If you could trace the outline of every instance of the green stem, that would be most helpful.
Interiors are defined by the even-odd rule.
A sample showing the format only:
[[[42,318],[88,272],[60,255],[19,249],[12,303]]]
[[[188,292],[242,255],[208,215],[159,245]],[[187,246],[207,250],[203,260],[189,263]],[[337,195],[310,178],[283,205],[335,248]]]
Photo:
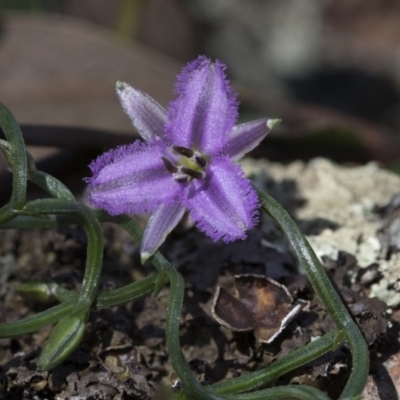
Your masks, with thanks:
[[[331,331],[325,335],[311,342],[305,346],[292,352],[284,357],[274,362],[266,368],[258,371],[252,372],[246,375],[234,378],[227,381],[216,383],[211,386],[214,392],[219,394],[234,393],[240,393],[265,387],[271,384],[283,375],[312,361],[330,351],[337,345],[337,337],[340,336],[338,331]]]
[[[369,368],[369,358],[368,347],[365,340],[358,327],[351,317],[349,313],[335,290],[326,274],[324,269],[309,243],[289,215],[271,196],[260,190],[256,189],[259,196],[261,205],[264,210],[278,225],[286,236],[293,248],[298,259],[304,268],[311,283],[315,291],[320,298],[340,329],[344,331],[347,340],[349,344],[352,357],[352,370],[348,381],[339,399],[346,399],[355,397],[361,393],[366,385]]]
[[[124,304],[150,293],[154,292],[156,284],[160,274],[152,274],[138,281],[129,284],[117,289],[100,291],[95,303],[95,307],[109,307]],[[77,294],[61,287],[54,289],[54,296],[60,301],[73,301],[79,298]],[[166,284],[167,282],[164,278],[162,283]]]
[[[106,291],[101,292],[97,300],[96,305],[98,307],[108,307],[123,304],[127,302],[138,298],[150,293],[154,292],[156,283],[158,277],[157,274],[152,274],[147,277],[137,282],[122,287],[118,289]]]
[[[289,399],[308,400],[330,400],[329,397],[317,389],[311,386],[301,385],[288,385],[286,386],[276,387],[262,390],[253,393],[237,395],[233,395],[224,397],[224,399],[229,400],[285,400]]]
[[[55,323],[68,314],[76,304],[73,302],[65,302],[49,309],[18,321],[0,324],[0,338],[12,337],[22,335],[34,332]]]

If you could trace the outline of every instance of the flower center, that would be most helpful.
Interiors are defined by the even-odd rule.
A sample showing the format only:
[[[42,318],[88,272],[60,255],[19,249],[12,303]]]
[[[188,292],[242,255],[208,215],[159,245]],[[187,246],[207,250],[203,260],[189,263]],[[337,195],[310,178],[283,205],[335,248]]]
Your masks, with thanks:
[[[174,179],[179,182],[184,183],[189,182],[194,179],[203,179],[205,176],[205,169],[208,163],[206,157],[197,151],[187,148],[179,146],[172,146],[172,150],[179,155],[178,161],[174,163],[165,156],[161,157],[167,170],[171,173]]]

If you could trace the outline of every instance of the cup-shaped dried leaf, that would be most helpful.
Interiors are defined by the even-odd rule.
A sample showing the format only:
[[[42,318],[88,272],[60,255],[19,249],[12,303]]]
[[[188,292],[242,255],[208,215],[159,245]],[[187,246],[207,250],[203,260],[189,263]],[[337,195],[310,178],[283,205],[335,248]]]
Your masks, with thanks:
[[[269,278],[259,275],[246,274],[234,276],[235,289],[235,293],[231,294],[222,288],[218,287],[214,299],[212,310],[212,314],[217,321],[224,326],[234,331],[248,331],[252,330],[256,338],[261,342],[270,343],[300,311],[308,307],[308,302],[304,301],[298,301],[293,304],[293,299],[285,286]]]

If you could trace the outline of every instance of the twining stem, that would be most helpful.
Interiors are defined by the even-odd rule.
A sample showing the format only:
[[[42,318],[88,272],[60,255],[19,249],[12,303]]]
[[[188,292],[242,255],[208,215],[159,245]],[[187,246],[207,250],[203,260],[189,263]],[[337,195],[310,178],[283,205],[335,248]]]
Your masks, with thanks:
[[[363,390],[366,384],[369,370],[369,358],[368,347],[366,342],[358,327],[351,317],[348,311],[335,290],[325,272],[323,267],[309,243],[286,211],[270,196],[264,192],[256,188],[263,210],[276,222],[291,244],[313,287],[337,325],[344,333],[349,344],[352,357],[352,370],[347,383],[339,399],[347,399],[358,396]]]

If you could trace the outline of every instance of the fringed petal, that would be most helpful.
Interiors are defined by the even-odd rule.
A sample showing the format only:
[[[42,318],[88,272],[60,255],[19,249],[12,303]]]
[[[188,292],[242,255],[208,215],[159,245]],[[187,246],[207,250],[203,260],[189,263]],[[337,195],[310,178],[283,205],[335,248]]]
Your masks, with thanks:
[[[230,131],[228,143],[224,150],[224,154],[230,157],[232,161],[238,161],[248,152],[255,148],[266,136],[277,122],[279,120],[273,120],[265,118],[240,124],[236,126]]]
[[[191,218],[196,222],[198,228],[208,236],[215,240],[221,239],[227,242],[246,238],[246,231],[254,226],[258,219],[258,198],[249,180],[243,178],[243,172],[239,166],[232,163],[229,159],[225,158],[215,158],[212,164],[206,170],[207,177],[203,180],[194,180],[188,190],[187,197],[183,197],[183,201],[189,210]]]
[[[123,82],[119,81],[116,84],[116,91],[122,106],[124,110],[129,117],[132,123],[138,132],[145,141],[164,137],[164,130],[166,122],[166,112],[164,108],[151,97],[147,94]]]
[[[168,109],[168,121],[166,129],[169,140],[175,145],[198,150],[210,156],[217,154],[223,149],[228,139],[228,133],[233,127],[237,117],[237,107],[236,94],[225,77],[225,65],[217,61],[213,63],[204,56],[201,56],[184,68],[178,77],[175,89],[179,96],[176,100],[171,103]]]
[[[145,230],[141,245],[141,261],[143,263],[156,252],[161,245],[165,240],[167,236],[176,226],[184,215],[185,207],[178,202],[176,202],[167,205],[163,204],[151,215]]]
[[[125,213],[141,214],[155,210],[161,204],[169,204],[181,189],[181,185],[173,179],[171,173],[167,171],[161,157],[165,154],[165,150],[159,141],[146,144],[137,141],[131,145],[119,147],[104,154],[94,161],[90,166],[94,177],[87,179],[89,186],[89,198],[92,205],[98,208],[103,209],[114,215]]]

